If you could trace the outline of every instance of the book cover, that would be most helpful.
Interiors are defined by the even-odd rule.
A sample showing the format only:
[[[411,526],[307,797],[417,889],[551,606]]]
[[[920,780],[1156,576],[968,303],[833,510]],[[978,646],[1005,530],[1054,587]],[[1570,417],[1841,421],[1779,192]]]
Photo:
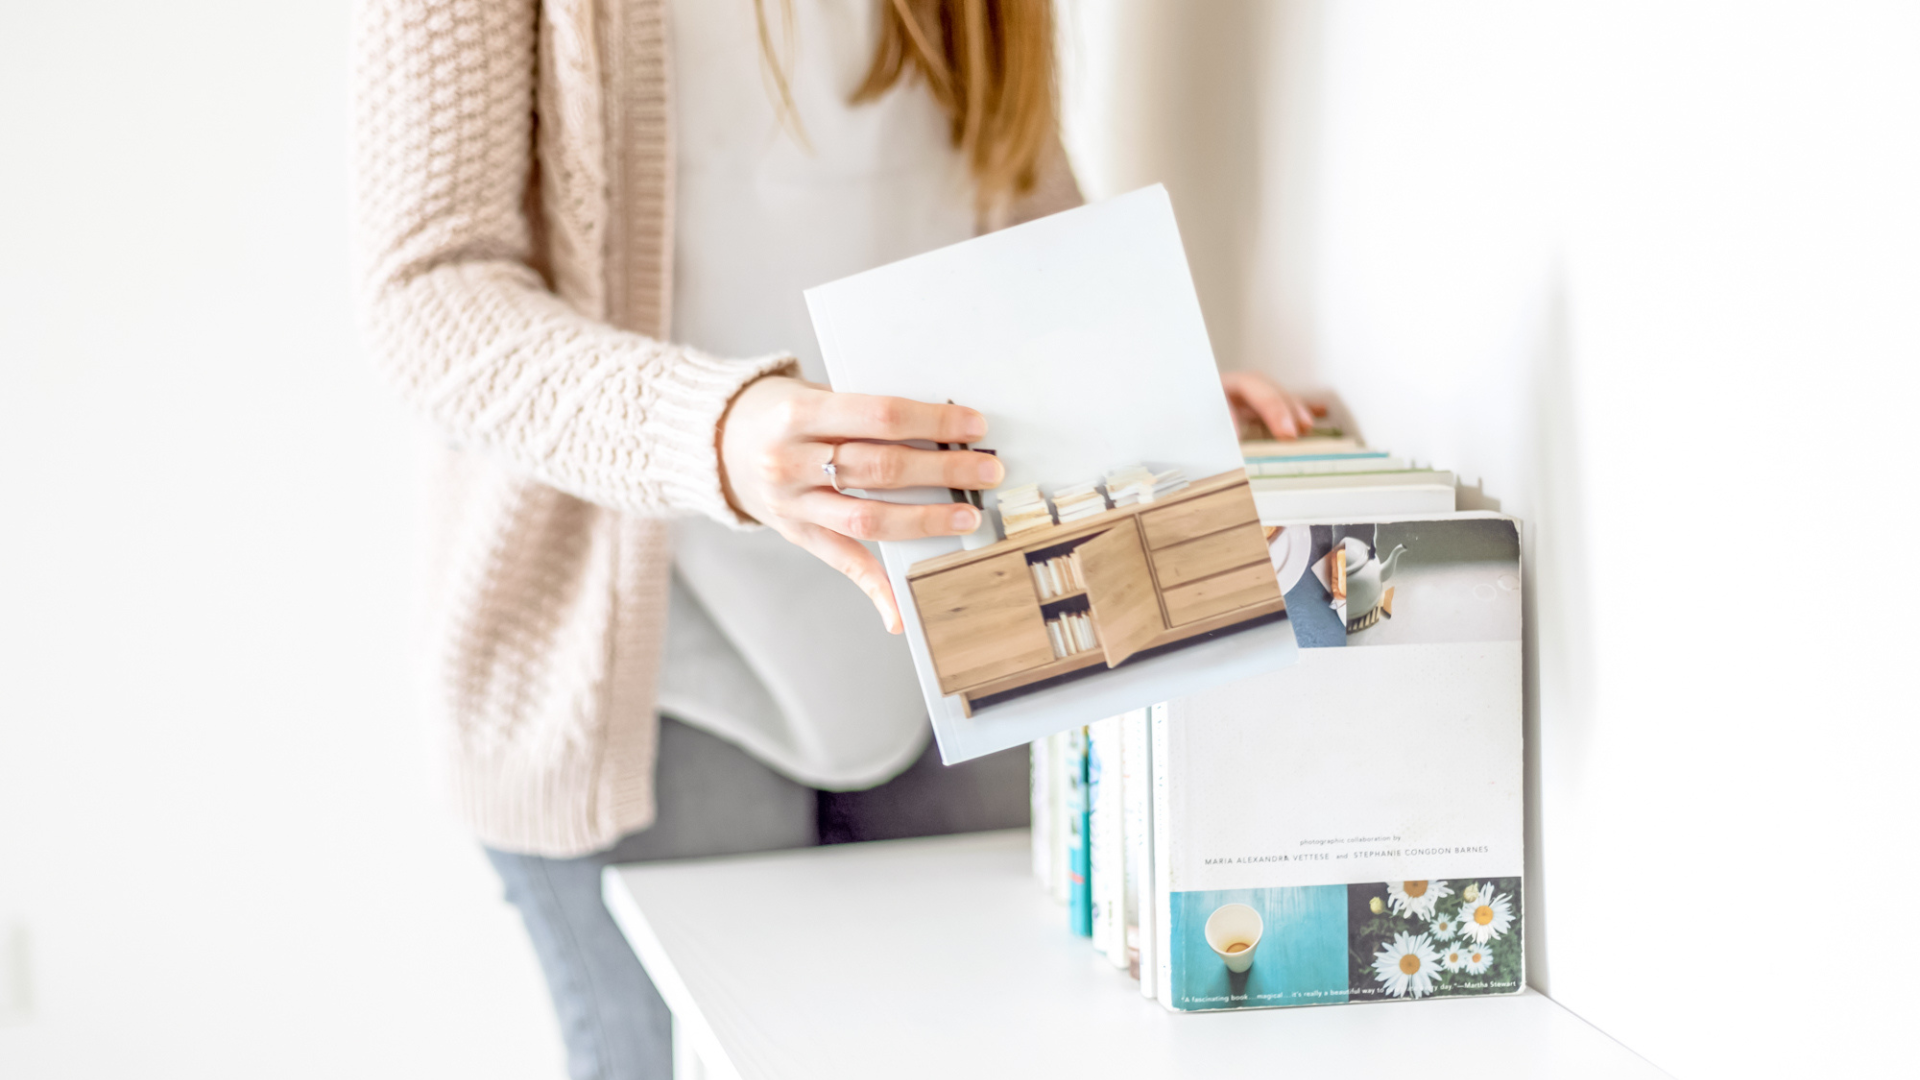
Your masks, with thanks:
[[[1521,572],[1517,523],[1492,514],[1457,514],[1439,518],[1302,526],[1306,552],[1294,578],[1281,571],[1303,656],[1295,666],[1170,702],[1154,731],[1161,1000],[1180,1011],[1515,993],[1524,985],[1521,712]]]
[[[805,297],[835,390],[965,404],[986,414],[990,431],[977,449],[993,450],[1007,469],[1003,484],[982,496],[986,526],[977,535],[880,544],[943,759],[952,763],[1288,664],[1295,654],[1274,580],[1256,569],[1262,558],[1258,514],[1168,198],[1157,186],[990,234],[808,290]],[[866,493],[875,498],[926,504],[954,498],[946,488]]]

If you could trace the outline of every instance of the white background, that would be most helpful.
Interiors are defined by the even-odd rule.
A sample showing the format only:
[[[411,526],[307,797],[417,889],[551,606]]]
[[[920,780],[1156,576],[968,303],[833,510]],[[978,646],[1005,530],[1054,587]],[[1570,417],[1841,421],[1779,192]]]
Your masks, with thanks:
[[[1907,472],[1920,341],[1920,9],[1911,4],[1526,2],[1073,0],[1069,133],[1085,183],[1096,196],[1161,180],[1173,196],[1220,359],[1337,392],[1371,443],[1452,470],[1529,524],[1530,969],[1537,986],[1678,1077],[1866,1075],[1889,1056],[1909,1011],[1898,972],[1914,873],[1914,482]]]
[[[1371,441],[1460,471],[1530,524],[1533,972],[1556,998],[1680,1077],[1860,1074],[1877,1061],[1905,1007],[1907,899],[1915,894],[1912,701],[1894,682],[1913,666],[1913,482],[1897,468],[1910,442],[1920,280],[1920,27],[1910,3],[1388,3],[1371,0],[1074,0],[1081,19],[1070,134],[1095,195],[1163,180],[1172,192],[1221,358],[1338,391]],[[409,424],[370,378],[352,338],[345,246],[346,14],[336,2],[9,4],[0,95],[0,928],[0,1076],[560,1076],[557,1044],[533,961],[481,858],[439,807],[410,699],[406,615],[414,538]]]
[[[561,1077],[558,1037],[530,947],[483,856],[441,807],[409,669],[415,490],[411,423],[375,382],[355,340],[347,252],[347,16],[344,4],[314,0],[7,5],[0,99],[5,166],[0,179],[0,647],[0,1003],[0,1075],[13,1080],[65,1077]],[[22,1017],[15,954],[23,937],[29,978]]]

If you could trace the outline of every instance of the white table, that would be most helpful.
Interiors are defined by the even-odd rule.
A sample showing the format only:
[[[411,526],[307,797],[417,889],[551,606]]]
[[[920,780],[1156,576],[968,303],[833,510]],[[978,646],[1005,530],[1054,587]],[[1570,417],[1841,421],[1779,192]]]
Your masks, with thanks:
[[[675,1015],[677,1069],[683,1080],[860,1080],[864,1078],[1203,1077],[1310,1075],[1398,1075],[1433,1071],[1492,1077],[1653,1078],[1666,1075],[1542,995],[1174,1015],[1139,995],[1137,985],[1068,931],[1065,913],[1031,876],[1027,834],[1020,831],[609,868],[603,886],[617,920]]]

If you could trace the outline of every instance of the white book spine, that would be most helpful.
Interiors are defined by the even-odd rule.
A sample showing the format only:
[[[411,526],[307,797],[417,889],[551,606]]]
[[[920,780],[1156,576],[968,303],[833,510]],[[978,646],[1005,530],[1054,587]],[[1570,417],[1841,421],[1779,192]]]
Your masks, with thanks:
[[[1039,739],[1030,744],[1030,838],[1032,866],[1036,878],[1051,892],[1052,884],[1051,802],[1050,789],[1052,778],[1049,753],[1051,745],[1047,739]]]
[[[1109,777],[1105,752],[1109,745],[1102,733],[1104,720],[1087,725],[1087,753],[1088,771],[1087,804],[1088,809],[1087,824],[1088,887],[1091,911],[1091,943],[1097,952],[1105,954],[1107,925],[1104,901],[1106,879],[1112,870],[1105,858],[1104,834],[1110,826],[1110,820],[1104,812],[1103,790],[1116,775]]]
[[[1173,1010],[1171,946],[1171,889],[1170,810],[1168,704],[1160,703],[1150,709],[1150,756],[1153,780],[1152,828],[1153,893],[1155,984],[1155,995],[1166,1008]]]
[[[1036,563],[1029,563],[1028,566],[1034,581],[1038,599],[1045,600],[1051,597],[1046,578],[1042,566]]]
[[[1066,904],[1069,897],[1068,857],[1068,823],[1066,819],[1066,798],[1069,788],[1066,775],[1068,765],[1066,749],[1067,736],[1065,732],[1058,732],[1047,737],[1050,773],[1049,800],[1051,864],[1050,881],[1052,896],[1057,903]]]
[[[1143,938],[1142,902],[1143,887],[1148,871],[1147,859],[1150,792],[1150,775],[1145,771],[1148,763],[1148,711],[1143,709],[1127,713],[1121,723],[1121,746],[1123,781],[1123,816],[1126,851],[1122,903],[1122,916],[1128,969],[1136,975],[1145,974],[1141,981],[1144,992],[1151,997],[1152,969],[1141,966],[1148,951]]]
[[[1125,970],[1127,963],[1124,914],[1126,852],[1121,717],[1112,717],[1100,721],[1092,727],[1100,749],[1104,782],[1096,795],[1098,808],[1103,824],[1090,838],[1104,870],[1095,878],[1094,904],[1098,947],[1115,967]]]

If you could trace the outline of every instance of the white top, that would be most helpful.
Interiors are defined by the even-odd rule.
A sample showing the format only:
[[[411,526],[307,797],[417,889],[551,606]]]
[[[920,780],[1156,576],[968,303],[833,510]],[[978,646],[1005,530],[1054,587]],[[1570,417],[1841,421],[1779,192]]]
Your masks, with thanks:
[[[1136,984],[1068,930],[1066,912],[1031,875],[1027,833],[1019,831],[609,868],[603,881],[607,905],[674,1014],[676,1036],[697,1050],[707,1077],[856,1080],[885,1077],[950,1078],[1387,1076],[1447,1072],[1445,1048],[1464,1048],[1459,1071],[1471,1076],[1628,1080],[1666,1075],[1563,1008],[1538,994],[1320,1006],[1176,1015],[1140,995]]]
[[[777,91],[763,64],[752,0],[671,0],[670,13],[675,85],[676,181],[673,337],[710,353],[737,357],[791,350],[813,381],[827,380],[801,290],[967,238],[974,233],[973,191],[963,160],[948,142],[948,122],[919,80],[905,79],[878,103],[849,105],[873,53],[879,8],[872,0],[794,0],[792,38],[782,33],[782,3],[764,4],[776,44],[791,40],[790,86],[808,146],[782,125],[774,107]],[[865,594],[816,559],[770,531],[738,533],[698,519],[679,526],[660,709],[734,742],[794,778],[823,787],[857,787],[886,777],[917,757],[927,733],[924,707],[905,642],[886,633]]]

